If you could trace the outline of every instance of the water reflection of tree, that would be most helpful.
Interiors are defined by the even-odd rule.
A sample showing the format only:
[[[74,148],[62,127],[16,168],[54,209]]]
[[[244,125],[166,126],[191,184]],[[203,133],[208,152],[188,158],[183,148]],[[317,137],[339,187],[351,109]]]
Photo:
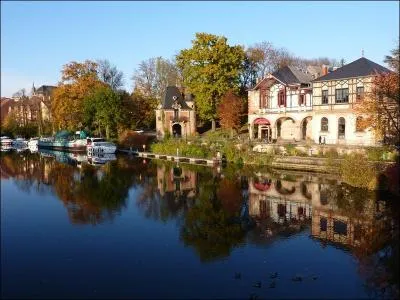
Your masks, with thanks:
[[[10,153],[1,157],[1,164],[2,172],[6,173],[11,177],[16,178],[16,184],[21,190],[29,192],[32,187],[37,187],[36,191],[41,190],[40,186],[51,186],[53,191],[64,204],[73,223],[88,224],[86,223],[97,224],[107,220],[111,220],[124,207],[129,188],[134,184],[138,184],[141,180],[135,175],[140,174],[140,169],[146,170],[148,168],[128,162],[126,158],[123,158],[99,168],[87,164],[83,164],[81,169],[65,164],[56,161],[52,158],[46,158],[36,154],[24,153],[23,155],[15,153]],[[132,173],[132,167],[136,172]]]
[[[189,210],[185,216],[184,223],[181,229],[181,237],[186,246],[193,246],[202,261],[208,261],[223,257],[228,256],[233,248],[241,244],[244,239],[245,233],[239,222],[236,222],[234,217],[239,215],[240,211],[240,198],[232,195],[240,195],[240,186],[228,180],[222,180],[222,186],[226,190],[218,189],[219,183],[217,177],[209,178],[208,174],[201,174],[204,176],[199,184],[199,193],[197,199],[196,205]],[[217,196],[233,196],[232,199],[222,199]]]
[[[370,296],[376,298],[399,298],[399,228],[398,224],[399,214],[398,199],[378,199],[379,193],[376,194],[370,191],[350,186],[346,184],[329,186],[329,204],[337,208],[335,213],[343,215],[350,218],[353,222],[357,223],[360,239],[358,244],[350,245],[350,249],[359,262],[359,271],[361,275],[365,280],[365,287]],[[391,195],[385,194],[386,198]]]

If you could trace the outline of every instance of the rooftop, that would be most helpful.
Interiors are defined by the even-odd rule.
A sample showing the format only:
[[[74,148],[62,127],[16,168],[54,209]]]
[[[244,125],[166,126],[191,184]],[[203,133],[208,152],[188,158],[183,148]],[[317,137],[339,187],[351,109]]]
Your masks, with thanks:
[[[344,66],[339,68],[332,72],[320,77],[313,80],[314,82],[319,81],[334,80],[347,78],[360,77],[367,76],[379,73],[387,73],[392,71],[364,57],[362,57]]]

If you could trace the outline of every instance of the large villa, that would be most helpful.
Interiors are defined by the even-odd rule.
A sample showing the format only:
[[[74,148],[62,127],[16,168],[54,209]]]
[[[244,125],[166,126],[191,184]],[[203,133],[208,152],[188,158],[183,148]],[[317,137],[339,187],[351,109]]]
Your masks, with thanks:
[[[360,116],[356,116],[353,105],[362,100],[364,95],[371,90],[372,80],[377,73],[386,73],[391,71],[386,68],[363,57],[329,73],[327,66],[322,66],[321,72],[304,72],[292,66],[288,66],[268,75],[257,83],[255,87],[248,92],[248,122],[250,139],[270,142],[275,141],[291,141],[298,142],[305,141],[322,142],[328,144],[363,145],[375,145],[377,141],[372,130],[360,127]]]

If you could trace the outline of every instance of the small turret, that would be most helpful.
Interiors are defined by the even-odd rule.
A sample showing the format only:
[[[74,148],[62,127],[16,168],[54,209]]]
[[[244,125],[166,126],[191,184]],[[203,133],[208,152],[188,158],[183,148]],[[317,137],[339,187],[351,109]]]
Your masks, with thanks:
[[[34,85],[34,83],[33,81],[31,93],[33,97],[36,93],[36,89]]]

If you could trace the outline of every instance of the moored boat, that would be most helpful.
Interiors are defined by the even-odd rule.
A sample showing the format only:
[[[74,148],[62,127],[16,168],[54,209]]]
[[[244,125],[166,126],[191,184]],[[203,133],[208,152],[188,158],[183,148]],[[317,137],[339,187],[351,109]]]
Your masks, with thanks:
[[[68,151],[77,152],[82,152],[86,151],[86,147],[87,141],[86,139],[87,135],[84,131],[77,131],[74,135],[69,132],[64,130],[59,132],[58,132],[54,138],[43,138],[39,139],[38,144],[38,149],[48,149]]]
[[[87,138],[87,152],[90,153],[99,153],[112,154],[116,152],[117,147],[114,143],[110,142],[107,142],[105,139],[101,138],[96,138],[90,137],[92,138]]]

